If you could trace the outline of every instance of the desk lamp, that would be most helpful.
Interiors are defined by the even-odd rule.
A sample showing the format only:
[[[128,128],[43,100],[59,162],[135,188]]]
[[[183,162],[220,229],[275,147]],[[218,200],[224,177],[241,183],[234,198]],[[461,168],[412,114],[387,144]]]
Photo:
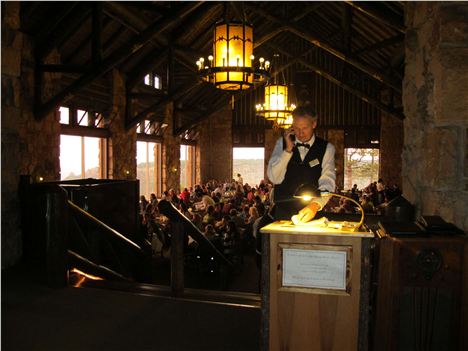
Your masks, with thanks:
[[[348,200],[357,205],[361,213],[361,218],[358,224],[352,223],[350,227],[344,222],[335,223],[335,225],[339,223],[340,229],[348,229],[352,231],[357,231],[362,225],[364,221],[364,211],[362,207],[358,202],[351,198],[340,194],[327,192],[321,192],[315,187],[310,184],[306,183],[299,186],[296,190],[293,196],[296,198],[301,199],[305,202],[309,202],[315,198],[324,197],[335,197],[342,198]],[[333,223],[328,222],[327,227],[333,227]],[[320,223],[323,224],[323,221]]]

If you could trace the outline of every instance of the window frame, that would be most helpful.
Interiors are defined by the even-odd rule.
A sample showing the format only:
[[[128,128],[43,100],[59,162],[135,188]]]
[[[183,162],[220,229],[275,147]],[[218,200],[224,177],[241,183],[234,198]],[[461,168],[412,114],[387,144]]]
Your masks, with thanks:
[[[60,106],[57,110],[59,114],[61,108],[68,108],[68,124],[60,122],[60,136],[64,135],[81,137],[81,179],[85,179],[84,159],[85,159],[84,145],[86,137],[94,138],[98,138],[99,140],[100,155],[99,166],[100,179],[106,179],[109,177],[108,170],[108,165],[109,161],[108,159],[109,149],[108,151],[110,133],[105,124],[105,115],[96,111],[86,110],[74,107],[64,106]],[[78,111],[82,111],[87,114],[88,121],[86,126],[79,124],[78,117]],[[91,122],[96,121],[96,119],[89,119],[89,114],[98,115],[101,117],[98,121],[99,127],[92,124]],[[62,177],[62,171],[60,168],[60,177]]]

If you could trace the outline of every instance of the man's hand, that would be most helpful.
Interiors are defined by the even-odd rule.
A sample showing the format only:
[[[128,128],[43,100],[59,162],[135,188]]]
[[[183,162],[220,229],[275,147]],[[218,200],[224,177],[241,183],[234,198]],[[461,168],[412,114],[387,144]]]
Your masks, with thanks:
[[[294,131],[292,127],[287,129],[286,129],[284,133],[285,146],[285,150],[288,152],[292,152],[292,150],[295,144],[291,139],[290,136],[293,135],[294,135]]]
[[[320,208],[319,204],[315,202],[311,202],[311,203],[302,209],[301,209],[297,215],[297,219],[299,223],[305,223],[310,221],[313,219]]]

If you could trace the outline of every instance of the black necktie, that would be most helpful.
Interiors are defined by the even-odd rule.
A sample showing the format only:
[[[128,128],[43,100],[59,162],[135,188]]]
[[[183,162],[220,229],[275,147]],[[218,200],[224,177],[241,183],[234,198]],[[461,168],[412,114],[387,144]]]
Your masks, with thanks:
[[[310,148],[310,145],[306,143],[296,143],[296,147],[304,147],[308,149]]]

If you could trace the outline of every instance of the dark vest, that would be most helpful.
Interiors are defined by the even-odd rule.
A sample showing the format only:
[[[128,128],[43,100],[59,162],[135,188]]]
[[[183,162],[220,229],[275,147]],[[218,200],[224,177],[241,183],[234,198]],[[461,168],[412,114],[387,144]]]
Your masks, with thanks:
[[[318,181],[321,175],[323,158],[327,147],[327,141],[321,138],[315,137],[315,141],[302,161],[297,147],[294,147],[292,152],[293,154],[287,166],[286,174],[282,183],[274,185],[274,200],[276,207],[275,219],[278,220],[284,219],[288,220],[301,209],[308,204],[299,199],[293,198],[294,193],[301,184],[308,183],[318,188]],[[308,164],[313,160],[318,160],[318,164],[312,167]]]

